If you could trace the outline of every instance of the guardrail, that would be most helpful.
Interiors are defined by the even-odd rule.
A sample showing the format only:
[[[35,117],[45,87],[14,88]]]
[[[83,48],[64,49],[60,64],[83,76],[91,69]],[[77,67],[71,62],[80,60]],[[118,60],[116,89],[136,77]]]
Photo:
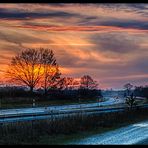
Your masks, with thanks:
[[[113,108],[103,108],[105,109],[101,108],[102,109],[98,108],[86,109],[82,109],[76,110],[76,109],[68,111],[60,110],[62,111],[54,111],[52,110],[44,112],[32,113],[27,113],[15,114],[0,116],[0,123],[9,122],[27,121],[32,120],[37,120],[51,118],[55,117],[58,118],[66,116],[75,115],[80,114],[80,113],[85,115],[96,114],[102,114],[114,112],[123,112],[128,108],[126,107],[115,107]],[[140,105],[133,107],[133,109],[144,108],[148,108],[148,104],[144,104],[146,105]]]

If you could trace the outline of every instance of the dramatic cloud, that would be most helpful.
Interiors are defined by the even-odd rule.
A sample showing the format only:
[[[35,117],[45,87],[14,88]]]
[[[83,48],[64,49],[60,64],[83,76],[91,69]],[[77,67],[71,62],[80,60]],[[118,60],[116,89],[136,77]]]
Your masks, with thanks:
[[[131,28],[140,29],[147,30],[148,28],[148,22],[146,21],[141,21],[131,20],[133,21],[125,20],[114,20],[110,21],[105,21],[97,25],[111,26],[114,26],[126,28]]]
[[[143,85],[147,84],[148,72],[147,68],[148,66],[148,42],[147,44],[148,36],[148,4],[72,4],[57,3],[53,4],[0,4],[0,64],[1,68],[0,75],[6,69],[12,57],[23,49],[28,48],[38,48],[43,47],[53,49],[55,55],[63,76],[81,77],[85,74],[88,74],[95,78],[99,83],[101,88],[122,88],[125,83],[130,82],[134,85]]]
[[[108,32],[107,33],[103,33],[95,34],[91,37],[91,43],[92,41],[95,45],[96,43],[96,48],[99,50],[103,50],[108,51],[115,52],[123,54],[123,53],[132,52],[132,53],[138,50],[142,50],[141,46],[139,45],[141,45],[141,41],[140,37],[136,38],[132,35],[128,35],[121,32],[119,33],[120,32],[116,32],[112,33]]]
[[[0,8],[0,18],[3,19],[11,19],[18,20],[16,19],[22,20],[27,19],[25,20],[40,18],[44,18],[51,17],[49,18],[59,17],[66,18],[64,19],[71,17],[75,16],[75,17],[79,16],[77,14],[69,13],[61,11],[49,12],[45,12],[47,13],[43,12],[42,13],[36,12],[19,12],[15,10],[10,10],[2,8]]]

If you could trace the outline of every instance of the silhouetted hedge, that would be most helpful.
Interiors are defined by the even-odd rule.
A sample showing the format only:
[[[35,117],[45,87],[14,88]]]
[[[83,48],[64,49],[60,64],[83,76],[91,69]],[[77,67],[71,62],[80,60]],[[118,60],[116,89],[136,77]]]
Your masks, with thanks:
[[[4,87],[0,89],[0,97],[1,101],[7,103],[16,102],[20,102],[32,103],[32,99],[35,98],[37,102],[38,101],[56,100],[74,100],[85,99],[92,100],[90,99],[95,99],[102,96],[101,94],[101,90],[91,90],[87,89],[69,90],[63,90],[53,89],[49,90],[47,94],[45,95],[43,91],[36,91],[32,92],[22,89],[24,88],[14,87]]]
[[[134,95],[141,97],[145,97],[148,98],[148,86],[142,87],[143,86],[139,87],[136,87],[134,91]]]
[[[90,99],[98,97],[102,97],[101,92],[101,90],[91,90],[87,89],[89,90],[81,89],[77,89],[79,90],[50,90],[48,93],[48,97],[52,99],[52,98],[55,99],[63,100],[61,99],[66,100],[71,100],[86,99]]]

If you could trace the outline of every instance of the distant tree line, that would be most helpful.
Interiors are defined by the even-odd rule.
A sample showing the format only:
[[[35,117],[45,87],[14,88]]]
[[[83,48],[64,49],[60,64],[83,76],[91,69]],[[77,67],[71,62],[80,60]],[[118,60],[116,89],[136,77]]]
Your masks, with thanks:
[[[124,85],[125,90],[124,97],[126,98],[126,102],[125,100],[126,104],[130,107],[131,110],[133,108],[131,107],[138,105],[136,101],[136,98],[139,97],[143,97],[148,99],[148,86],[135,86],[135,88],[132,84],[128,83]]]
[[[133,87],[133,85],[129,83],[126,83],[124,86],[125,90],[126,88],[125,96],[127,96],[131,95],[131,90]]]
[[[148,100],[148,86],[136,86],[134,92],[135,95],[141,97],[146,97]]]
[[[125,91],[125,96],[124,94],[125,98],[127,96],[133,95],[139,97],[144,97],[148,98],[148,85],[144,86],[133,86],[132,84],[128,83],[124,85]]]

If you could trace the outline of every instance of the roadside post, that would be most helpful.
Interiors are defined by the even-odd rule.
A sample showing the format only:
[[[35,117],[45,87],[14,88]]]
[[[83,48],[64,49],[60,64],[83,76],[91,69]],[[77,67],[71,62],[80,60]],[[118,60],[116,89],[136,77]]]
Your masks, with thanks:
[[[78,101],[80,105],[80,88],[78,91]]]
[[[98,103],[98,106],[100,106],[100,98],[97,96],[96,102]]]
[[[33,99],[33,102],[32,107],[35,107],[35,99]]]

